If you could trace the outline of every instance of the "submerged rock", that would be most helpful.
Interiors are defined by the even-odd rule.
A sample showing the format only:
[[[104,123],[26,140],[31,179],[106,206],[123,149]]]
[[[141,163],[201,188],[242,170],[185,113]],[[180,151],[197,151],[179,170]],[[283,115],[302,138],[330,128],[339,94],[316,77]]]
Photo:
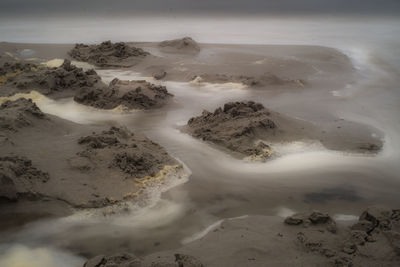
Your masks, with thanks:
[[[123,42],[113,43],[110,41],[105,41],[98,45],[75,44],[75,47],[68,53],[71,57],[80,61],[84,61],[97,66],[104,67],[129,67],[134,65],[140,60],[149,55],[149,53],[140,48],[133,47]]]
[[[298,79],[289,79],[283,78],[271,73],[266,73],[261,75],[255,76],[237,75],[215,74],[202,74],[193,78],[193,82],[195,80],[199,82],[220,83],[240,83],[249,87],[255,87],[255,88],[259,87],[280,86],[300,87],[304,87],[306,83],[305,81]]]
[[[204,110],[201,116],[191,118],[187,123],[186,130],[193,136],[202,140],[211,142],[215,144],[244,156],[267,158],[272,155],[272,151],[268,145],[262,142],[257,142],[257,138],[266,134],[274,134],[277,129],[275,122],[270,119],[270,112],[261,104],[250,101],[246,102],[230,102],[225,104],[223,108],[218,108],[212,113]]]
[[[161,51],[169,53],[184,53],[195,54],[199,52],[200,52],[200,48],[196,41],[189,37],[183,37],[185,38],[171,40],[167,40],[160,43],[159,44]]]
[[[129,109],[147,109],[159,107],[165,104],[173,95],[168,92],[165,86],[160,86],[152,84],[143,80],[135,81],[123,81],[115,78],[106,89],[105,87],[99,88],[85,88],[83,89],[75,95],[74,100],[79,103],[103,109],[113,109],[119,106]]]

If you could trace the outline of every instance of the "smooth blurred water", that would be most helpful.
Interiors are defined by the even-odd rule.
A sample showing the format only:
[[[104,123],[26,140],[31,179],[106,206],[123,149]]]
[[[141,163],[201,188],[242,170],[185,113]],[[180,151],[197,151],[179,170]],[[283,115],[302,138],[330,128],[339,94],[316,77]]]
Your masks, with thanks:
[[[88,19],[74,19],[52,18],[45,21],[0,21],[0,38],[4,41],[31,42],[98,42],[106,39],[130,41],[155,41],[188,35],[201,42],[222,43],[288,44],[324,45],[339,49],[349,56],[357,70],[359,79],[356,83],[331,91],[292,92],[278,95],[250,92],[241,88],[219,85],[193,86],[185,83],[171,82],[164,83],[175,96],[176,105],[168,109],[119,115],[111,112],[97,111],[76,104],[69,99],[58,101],[44,101],[39,105],[44,111],[81,123],[100,123],[111,120],[128,125],[132,130],[142,132],[166,148],[169,153],[185,162],[193,173],[188,182],[169,191],[151,206],[144,209],[133,209],[131,213],[104,218],[85,213],[78,213],[66,218],[39,222],[29,225],[14,235],[5,237],[6,243],[1,249],[4,259],[11,259],[22,252],[29,255],[38,247],[47,247],[52,252],[47,255],[55,255],[54,249],[65,249],[75,253],[93,254],[127,250],[143,255],[159,250],[174,248],[202,236],[222,219],[255,214],[283,216],[297,211],[316,208],[336,214],[338,219],[351,220],[367,205],[379,203],[394,206],[400,203],[398,192],[400,185],[400,85],[400,20],[392,18],[275,17],[269,18],[149,18]],[[376,156],[365,156],[328,151],[319,145],[298,143],[279,148],[287,155],[264,164],[250,164],[237,160],[222,152],[178,131],[176,127],[183,124],[192,116],[200,113],[202,109],[213,109],[227,100],[254,99],[289,115],[311,118],[316,112],[331,113],[338,117],[374,126],[384,133],[385,141],[383,152]],[[137,79],[139,74],[127,71],[103,70],[98,72],[107,82],[116,76],[125,79]],[[70,266],[77,266],[77,258],[73,254],[63,262]],[[310,195],[319,197],[320,202],[307,201],[314,199]],[[23,249],[13,247],[17,244],[24,244]]]

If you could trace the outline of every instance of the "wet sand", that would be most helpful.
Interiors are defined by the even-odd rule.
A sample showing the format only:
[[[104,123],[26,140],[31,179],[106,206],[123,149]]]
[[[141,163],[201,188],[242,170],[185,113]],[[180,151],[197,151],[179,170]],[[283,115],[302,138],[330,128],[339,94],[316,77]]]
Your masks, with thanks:
[[[225,255],[232,253],[227,245],[229,234],[220,236],[221,243],[214,242],[211,231],[201,243],[186,246],[184,242],[220,220],[245,215],[254,215],[239,222],[256,233],[261,225],[266,239],[253,235],[245,236],[244,252],[231,260],[246,266],[257,266],[256,262],[247,258],[272,259],[264,253],[273,247],[251,248],[258,242],[270,245],[277,235],[268,226],[281,233],[284,217],[294,212],[318,209],[334,214],[357,215],[369,204],[383,204],[394,207],[398,201],[396,172],[391,160],[394,139],[390,129],[379,122],[379,116],[370,116],[370,111],[364,108],[364,103],[374,103],[370,98],[357,100],[342,94],[348,87],[357,83],[360,74],[354,67],[350,58],[335,49],[315,46],[231,45],[200,44],[201,51],[197,54],[162,53],[156,43],[130,43],[152,53],[133,67],[121,69],[95,69],[104,81],[109,82],[115,78],[127,80],[144,79],[165,86],[175,97],[173,103],[159,109],[118,114],[84,107],[74,102],[71,98],[44,101],[40,95],[37,104],[42,111],[83,125],[73,127],[64,138],[75,139],[96,129],[118,123],[153,140],[163,146],[169,154],[185,163],[192,173],[187,182],[156,196],[152,205],[145,207],[134,207],[126,214],[117,214],[105,217],[89,210],[71,212],[62,202],[59,208],[51,209],[56,203],[37,203],[38,210],[43,205],[50,215],[62,217],[48,220],[37,220],[38,215],[26,220],[35,222],[19,229],[17,220],[7,219],[4,231],[14,224],[14,231],[5,232],[2,242],[7,248],[19,243],[31,246],[48,246],[66,250],[85,257],[123,251],[128,251],[143,257],[158,251],[168,251],[182,247],[182,251],[200,256],[206,265],[226,263],[228,257],[219,259],[203,247],[209,242],[227,249]],[[225,151],[190,136],[179,130],[190,118],[200,114],[203,109],[214,110],[227,101],[244,101],[251,100],[259,102],[272,110],[315,126],[314,135],[321,139],[327,134],[334,140],[328,148],[317,141],[280,142],[279,137],[271,145],[281,156],[266,163],[246,163],[233,157]],[[24,131],[18,138],[26,153],[43,169],[61,177],[65,174],[61,165],[53,164],[75,154],[78,148],[50,132],[39,135]],[[305,81],[304,86],[291,86],[267,85],[259,87],[246,86],[234,80],[224,83],[213,80],[196,80],[197,76],[217,74],[233,77],[240,75],[256,77],[266,73],[272,73],[285,79]],[[0,54],[7,51],[16,56],[24,49],[34,49],[33,62],[43,62],[56,58],[65,58],[73,45],[8,44],[0,44]],[[377,154],[354,153],[345,142],[349,138],[369,141],[382,140],[384,148]],[[1,208],[10,218],[20,212],[21,220],[29,216],[31,207],[24,202]],[[312,255],[305,255],[286,243],[278,249],[288,249],[304,263],[311,262],[316,265],[324,260]],[[160,81],[151,77],[160,72],[168,73]],[[41,154],[37,152],[41,147],[47,147]],[[47,160],[43,160],[43,153],[48,154]],[[66,121],[62,125],[74,124]]]

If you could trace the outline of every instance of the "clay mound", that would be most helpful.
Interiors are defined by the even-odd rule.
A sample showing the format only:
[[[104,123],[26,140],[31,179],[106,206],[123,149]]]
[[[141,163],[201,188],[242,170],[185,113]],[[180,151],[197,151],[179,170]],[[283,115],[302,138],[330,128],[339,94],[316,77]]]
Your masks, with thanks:
[[[200,52],[200,48],[196,41],[189,37],[185,37],[181,39],[167,40],[160,43],[159,44],[160,50],[164,52],[171,53],[188,53],[195,54]]]
[[[75,95],[74,100],[79,103],[101,109],[113,109],[119,106],[129,109],[150,109],[160,107],[167,103],[173,95],[168,92],[165,86],[160,86],[152,84],[143,80],[135,81],[125,81],[117,79],[114,79],[110,84],[108,88],[85,88],[83,89]]]
[[[216,74],[203,74],[199,76],[195,76],[192,80],[196,80],[201,82],[218,83],[227,83],[231,82],[236,83],[241,83],[249,87],[269,87],[273,86],[276,87],[281,86],[304,87],[306,83],[305,81],[298,79],[289,79],[283,78],[271,73],[265,73],[265,74],[257,76],[236,75]]]
[[[191,118],[188,122],[186,129],[191,135],[202,140],[211,142],[215,144],[223,147],[233,152],[237,152],[242,156],[251,156],[264,158],[268,158],[272,152],[268,145],[262,142],[256,143],[258,135],[267,133],[274,134],[277,128],[276,124],[270,118],[270,112],[261,104],[250,101],[246,102],[234,102],[226,103],[223,108],[218,108],[212,113],[204,110],[201,116]]]
[[[5,62],[0,68],[0,86],[1,86],[7,82],[7,80],[20,74],[23,72],[30,72],[34,71],[39,67],[35,64],[30,63],[14,62]]]
[[[20,98],[14,101],[7,101],[0,105],[0,129],[13,132],[17,132],[19,129],[30,126],[35,125],[36,121],[45,119],[46,117],[31,99]]]
[[[39,170],[33,166],[31,161],[25,157],[11,156],[4,156],[0,158],[0,198],[4,198],[12,201],[17,200],[18,197],[24,195],[35,196],[35,187],[47,182],[49,179],[49,175]]]
[[[170,157],[162,147],[143,136],[138,136],[123,128],[111,127],[110,130],[99,133],[92,133],[94,134],[79,139],[78,143],[86,148],[78,154],[79,158],[72,161],[72,167],[76,167],[87,170],[92,170],[106,166],[111,170],[127,178],[140,178],[148,176],[154,176],[167,165],[174,165],[178,164],[176,160]]]
[[[84,61],[97,66],[104,67],[129,67],[134,65],[141,59],[145,57],[150,54],[142,49],[130,46],[123,42],[113,43],[110,41],[105,41],[99,45],[95,45],[77,44],[75,46],[69,53],[71,57],[80,61]]]
[[[56,68],[41,67],[33,68],[29,68],[25,66],[23,71],[12,77],[8,77],[4,84],[4,88],[2,90],[2,95],[11,95],[20,92],[28,92],[35,90],[45,95],[71,96],[79,89],[89,87],[98,87],[105,86],[101,81],[101,79],[94,70],[82,71],[84,70],[73,65],[69,60],[65,60],[61,66]]]
[[[296,214],[285,219],[285,223],[289,225],[296,225],[301,227],[296,237],[297,241],[301,247],[307,251],[320,254],[330,260],[333,266],[397,266],[400,261],[400,210],[374,206],[369,208],[363,212],[359,219],[359,221],[346,230],[336,232],[336,224],[331,217],[327,214],[315,211],[308,215],[302,214]]]

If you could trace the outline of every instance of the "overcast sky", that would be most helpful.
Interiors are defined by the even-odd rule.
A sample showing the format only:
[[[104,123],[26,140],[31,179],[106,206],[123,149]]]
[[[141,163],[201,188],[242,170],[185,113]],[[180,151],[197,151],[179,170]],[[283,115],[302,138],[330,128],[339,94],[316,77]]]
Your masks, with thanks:
[[[400,0],[0,0],[0,15],[24,16],[31,15],[58,15],[62,14],[69,15],[73,14],[84,15],[108,14],[113,15],[146,14],[161,14],[165,15],[172,14],[241,14],[245,15],[260,14],[338,14],[374,14],[378,15],[387,14],[391,15],[396,14],[400,14]]]

